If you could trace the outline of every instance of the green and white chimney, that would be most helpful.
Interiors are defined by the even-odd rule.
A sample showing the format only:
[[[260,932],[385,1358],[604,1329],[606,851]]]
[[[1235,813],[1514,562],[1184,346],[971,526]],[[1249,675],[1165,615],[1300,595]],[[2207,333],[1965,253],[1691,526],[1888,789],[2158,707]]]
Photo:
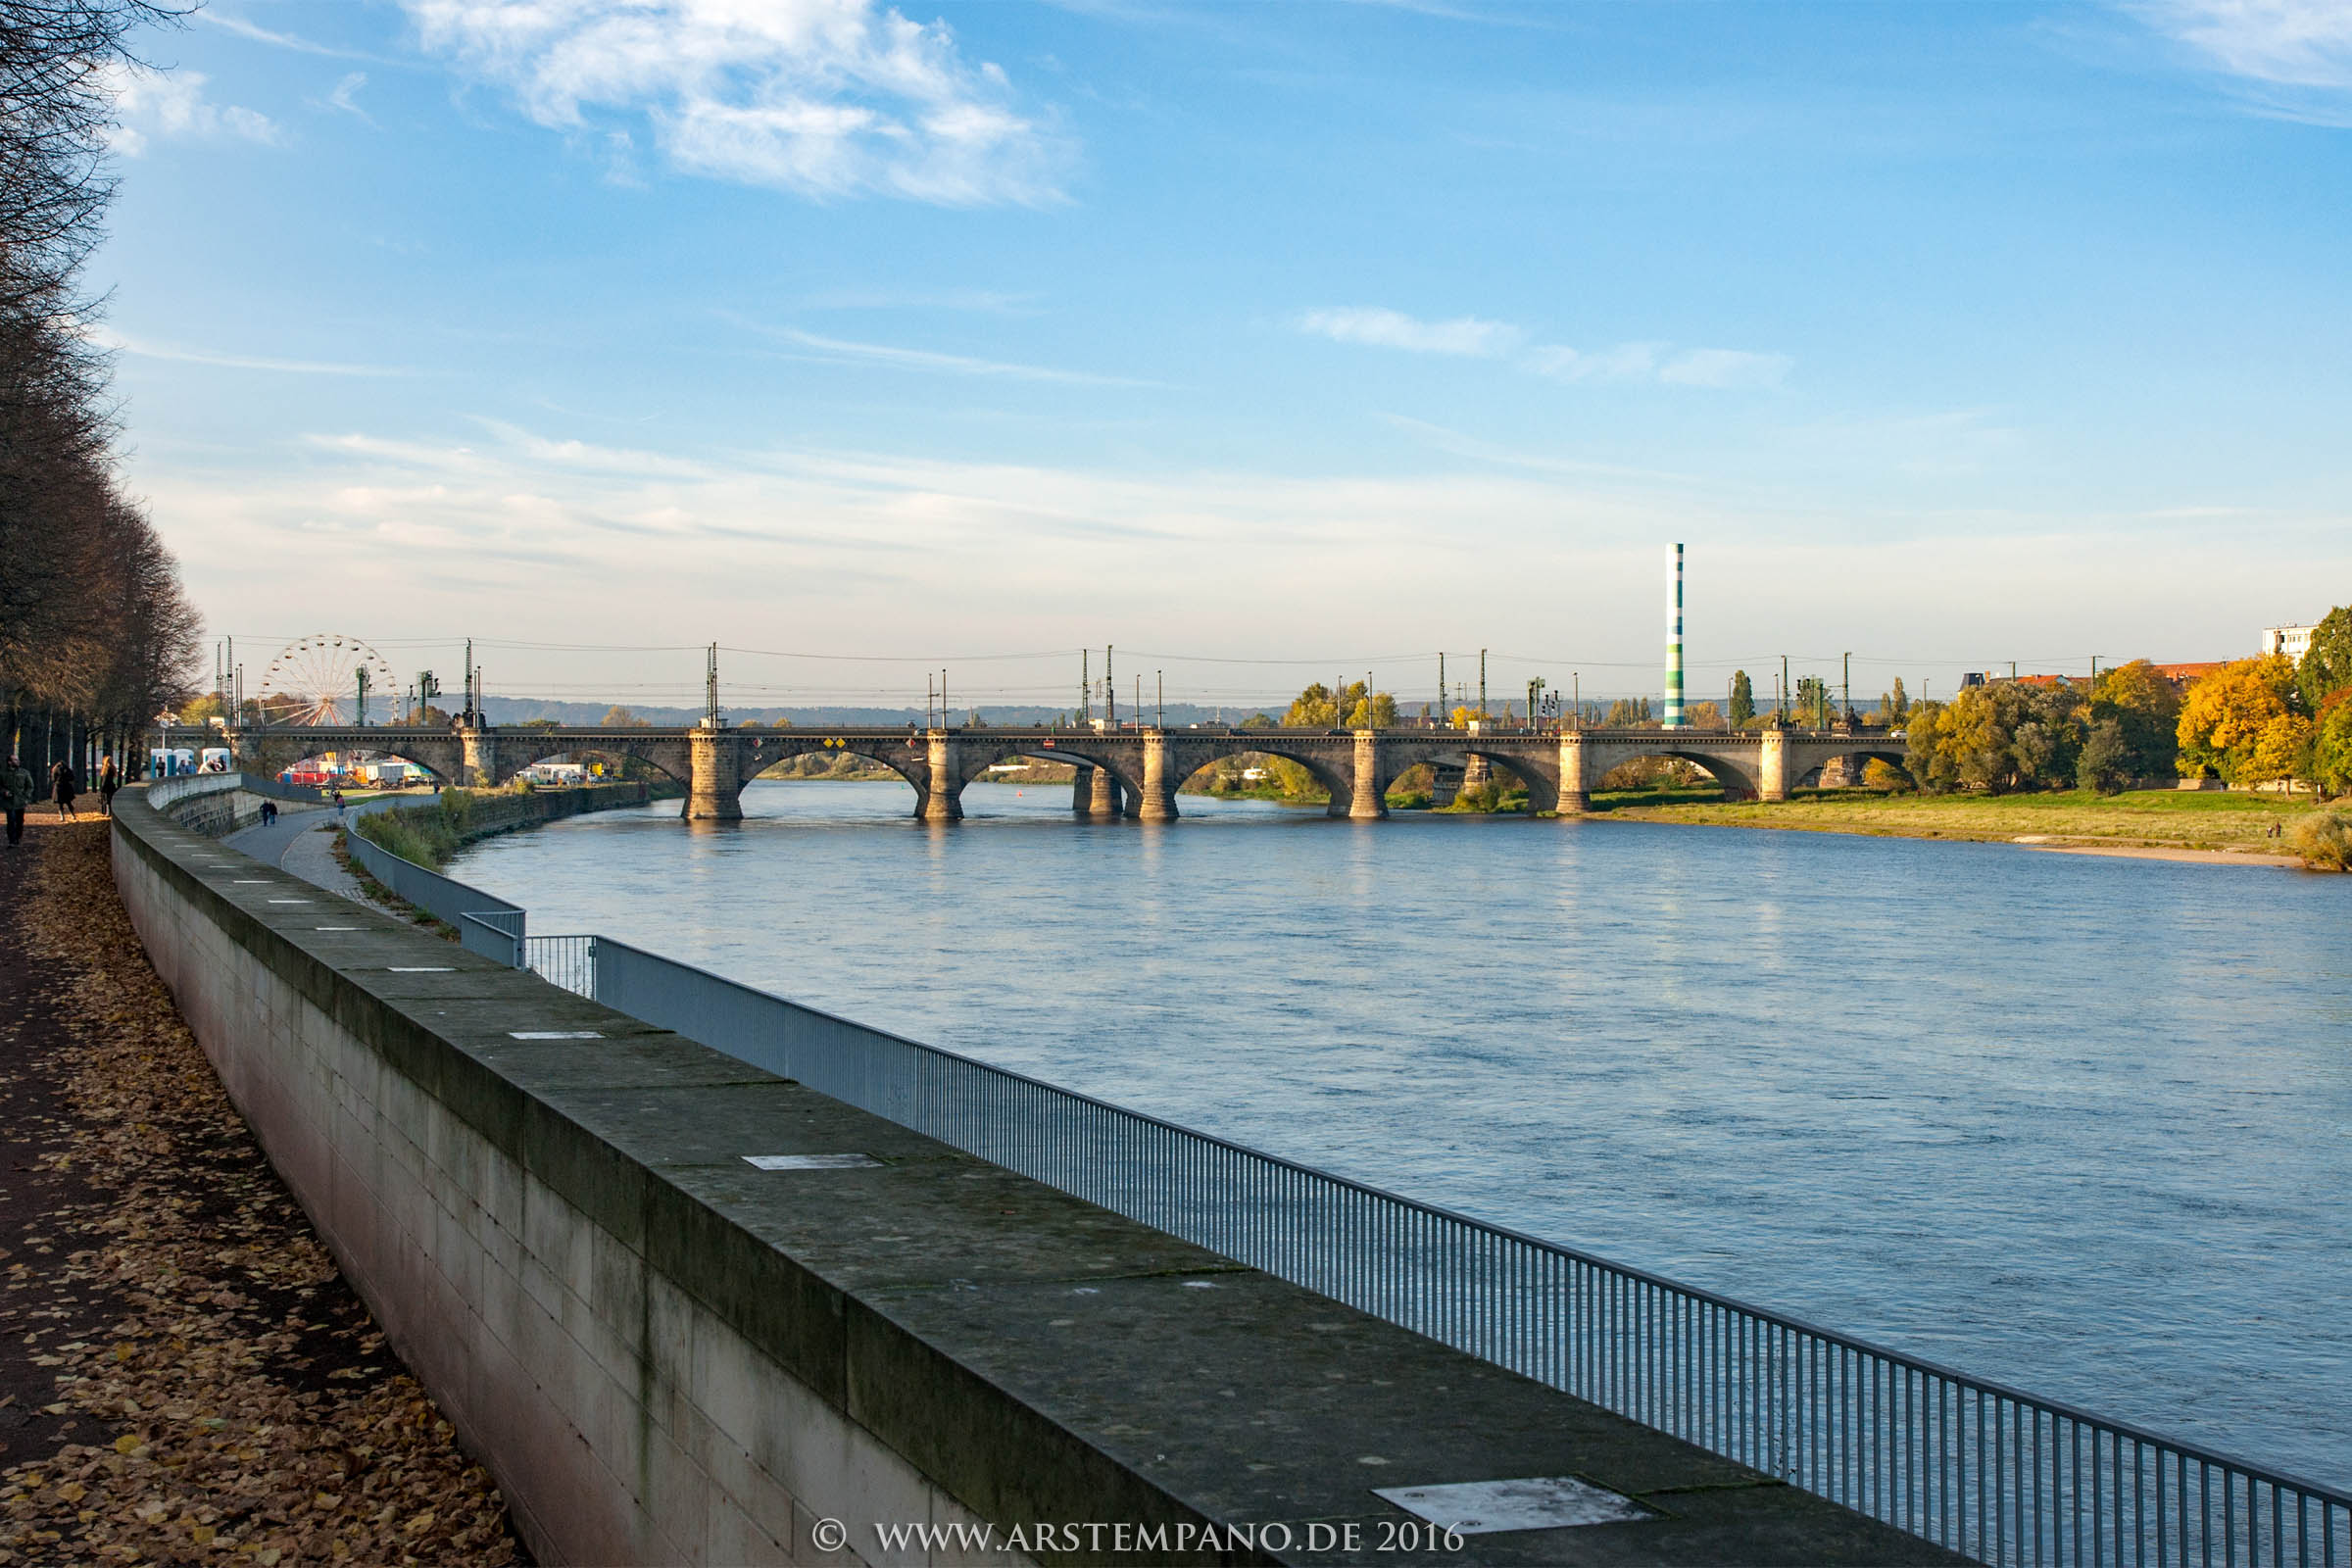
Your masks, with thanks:
[[[1667,637],[1663,727],[1670,730],[1684,727],[1683,607],[1683,579],[1684,544],[1677,542],[1670,547],[1667,617]]]

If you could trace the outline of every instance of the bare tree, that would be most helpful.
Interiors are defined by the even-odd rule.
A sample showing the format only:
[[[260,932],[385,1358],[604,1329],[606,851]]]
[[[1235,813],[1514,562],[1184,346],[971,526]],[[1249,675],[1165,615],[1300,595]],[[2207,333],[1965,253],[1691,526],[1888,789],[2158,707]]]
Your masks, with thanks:
[[[92,736],[118,746],[182,690],[196,651],[196,617],[180,591],[175,564],[140,510],[122,494],[115,469],[116,412],[109,400],[107,363],[90,332],[101,302],[82,289],[82,265],[103,235],[102,219],[114,191],[104,139],[116,116],[110,88],[124,71],[142,69],[128,47],[135,28],[183,14],[157,0],[0,0],[0,694],[12,745],[29,713],[38,714],[45,750],[62,757]]]

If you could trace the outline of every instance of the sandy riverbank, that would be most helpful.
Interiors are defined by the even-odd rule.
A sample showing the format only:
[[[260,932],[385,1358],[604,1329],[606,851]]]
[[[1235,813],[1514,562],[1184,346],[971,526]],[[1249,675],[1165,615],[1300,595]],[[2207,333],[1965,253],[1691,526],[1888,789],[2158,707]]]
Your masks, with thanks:
[[[2298,870],[2305,869],[2304,863],[2298,856],[2238,851],[2215,851],[2180,848],[2159,848],[2086,844],[2025,844],[2025,847],[2048,853],[2163,860],[2190,863],[2270,867]]]

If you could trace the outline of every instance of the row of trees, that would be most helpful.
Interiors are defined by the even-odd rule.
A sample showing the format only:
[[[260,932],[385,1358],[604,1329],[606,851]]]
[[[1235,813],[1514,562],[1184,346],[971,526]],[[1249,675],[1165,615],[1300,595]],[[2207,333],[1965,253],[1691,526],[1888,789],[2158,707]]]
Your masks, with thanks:
[[[2076,787],[2113,791],[2136,775],[2170,771],[2173,754],[2172,727],[2180,700],[2172,684],[2143,660],[2106,672],[2087,690],[2069,682],[1997,681],[1964,689],[1948,703],[1924,702],[1912,707],[1906,718],[1906,770],[1921,788],[1933,792],[1962,789],[1993,792]]]
[[[2352,608],[2338,608],[2324,619],[2300,662],[2277,656],[2233,662],[2191,682],[2184,693],[2145,660],[2108,669],[2095,683],[1998,681],[1965,689],[1949,703],[1920,703],[1907,713],[1907,772],[1922,789],[2000,791],[2071,787],[2112,792],[2140,776],[2217,777],[2239,787],[2300,781],[2329,796],[2352,791]]]
[[[2192,776],[2213,775],[2233,784],[2308,783],[2327,796],[2352,792],[2352,607],[2338,607],[2318,624],[2309,651],[2296,662],[2279,656],[2235,662],[2192,684],[2181,709],[2177,732],[2181,769]]]
[[[176,564],[140,509],[122,489],[115,466],[116,413],[108,392],[109,366],[90,333],[99,303],[82,283],[83,263],[102,236],[101,220],[113,193],[103,140],[114,120],[108,73],[131,64],[125,41],[132,28],[168,13],[148,0],[0,0],[0,695],[11,746],[36,766],[61,759],[81,766],[89,749],[126,750],[154,714],[180,699],[196,660],[201,623],[180,590]]]
[[[1906,769],[1918,786],[1931,792],[1963,789],[1994,792],[2074,787],[2112,793],[2138,776],[2169,774],[2175,766],[2177,722],[2183,703],[2176,685],[2143,659],[2112,668],[2090,683],[2001,681],[1964,689],[1948,703],[1925,702],[1912,706],[1904,717],[1907,739]]]

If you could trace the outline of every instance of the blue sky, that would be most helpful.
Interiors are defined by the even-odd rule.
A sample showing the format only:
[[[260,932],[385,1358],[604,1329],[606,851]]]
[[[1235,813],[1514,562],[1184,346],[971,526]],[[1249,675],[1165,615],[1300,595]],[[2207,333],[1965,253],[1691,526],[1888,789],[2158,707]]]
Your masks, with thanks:
[[[1076,670],[977,655],[1119,643],[1210,701],[1297,687],[1295,660],[1363,669],[1408,694],[1435,683],[1426,651],[1494,649],[1496,688],[1582,669],[1588,693],[1653,685],[1665,544],[1687,541],[1693,693],[1788,652],[1803,671],[1853,650],[1859,686],[1947,684],[1959,668],[2230,656],[2352,595],[2352,11],[2333,0],[2176,0],[2085,5],[986,5],[898,10],[847,0],[221,0],[146,49],[169,73],[127,84],[115,237],[99,258],[133,454],[129,466],[215,627],[254,651],[318,628],[370,637],[405,670],[459,635],[491,641],[494,691],[698,690],[694,654],[554,655],[525,642],[831,651],[955,662],[962,691],[1054,698]],[[919,692],[920,667],[745,658],[726,670],[747,700]]]

